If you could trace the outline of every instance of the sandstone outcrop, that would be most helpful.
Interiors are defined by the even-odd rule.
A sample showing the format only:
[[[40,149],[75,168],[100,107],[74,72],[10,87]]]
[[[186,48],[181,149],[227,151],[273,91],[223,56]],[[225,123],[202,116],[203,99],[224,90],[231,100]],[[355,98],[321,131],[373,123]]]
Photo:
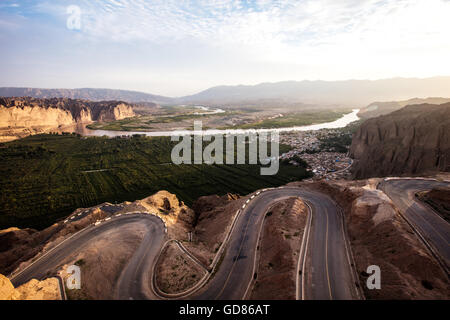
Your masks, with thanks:
[[[15,291],[14,287],[8,278],[1,274],[0,275],[0,300],[10,300],[14,299],[17,295]]]
[[[136,203],[146,208],[150,212],[157,215],[169,226],[177,224],[188,229],[190,229],[194,221],[194,215],[193,211],[182,202],[178,199],[176,195],[168,192],[169,191],[162,190],[153,195],[141,200],[136,201]]]
[[[56,278],[50,278],[40,281],[33,279],[26,283],[16,288],[12,284],[8,278],[1,274],[0,275],[0,300],[61,300],[60,291],[58,281]]]
[[[428,104],[407,106],[392,113],[368,120],[361,125],[358,131],[354,134],[350,151],[350,156],[356,160],[352,168],[353,179],[394,175],[430,173],[440,171],[450,172],[450,103],[438,105],[432,105]]]
[[[41,99],[27,97],[0,98],[0,134],[12,138],[5,139],[5,137],[1,140],[12,140],[16,136],[21,137],[35,133],[47,132],[61,127],[65,127],[83,123],[89,123],[95,121],[105,121],[120,120],[129,117],[135,116],[132,105],[119,101],[106,101],[94,102],[85,100],[61,98]]]

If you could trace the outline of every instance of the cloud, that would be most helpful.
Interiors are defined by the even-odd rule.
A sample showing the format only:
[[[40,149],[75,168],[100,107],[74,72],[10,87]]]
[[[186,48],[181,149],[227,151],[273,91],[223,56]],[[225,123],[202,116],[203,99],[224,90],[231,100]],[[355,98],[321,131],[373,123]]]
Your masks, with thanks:
[[[224,48],[239,48],[252,54],[256,52],[263,58],[273,58],[274,52],[285,51],[284,60],[295,54],[306,54],[322,49],[342,50],[348,47],[364,46],[372,50],[383,46],[393,49],[414,47],[416,43],[425,43],[432,46],[447,44],[448,32],[450,28],[450,1],[438,0],[303,0],[256,0],[252,1],[236,0],[96,0],[62,1],[56,2],[46,0],[30,5],[37,12],[45,12],[61,19],[66,19],[66,5],[77,4],[82,9],[82,34],[87,39],[103,42],[149,42],[161,45],[187,40],[201,41],[213,47]],[[6,4],[12,6],[15,2]]]
[[[177,95],[194,83],[201,89],[214,84],[253,83],[268,81],[314,79],[379,78],[397,76],[429,76],[450,73],[448,31],[450,27],[450,1],[440,0],[206,0],[98,0],[42,1],[22,0],[19,7],[10,7],[18,1],[6,0],[0,3],[0,38],[11,45],[2,53],[19,64],[26,58],[16,53],[32,47],[37,53],[26,62],[33,65],[58,63],[74,67],[76,72],[98,66],[98,86],[105,86],[104,81],[111,78],[105,70],[133,71],[133,79],[147,79],[154,74],[154,82],[177,83]],[[78,5],[81,10],[81,31],[73,32],[66,29],[67,9],[68,5]],[[118,75],[116,87],[122,86]],[[93,76],[89,73],[83,80]]]
[[[405,0],[380,1],[376,0],[307,0],[299,1],[280,0],[276,1],[260,0],[254,1],[220,0],[207,1],[177,0],[143,1],[134,0],[92,1],[85,0],[80,3],[83,13],[84,25],[83,30],[86,36],[115,41],[152,41],[157,43],[174,42],[184,39],[195,39],[207,42],[214,46],[254,46],[258,49],[265,47],[284,46],[293,48],[329,45],[342,45],[361,40],[364,45],[376,46],[385,41],[397,46],[418,41],[444,41],[449,25],[450,2],[434,0],[421,1]]]

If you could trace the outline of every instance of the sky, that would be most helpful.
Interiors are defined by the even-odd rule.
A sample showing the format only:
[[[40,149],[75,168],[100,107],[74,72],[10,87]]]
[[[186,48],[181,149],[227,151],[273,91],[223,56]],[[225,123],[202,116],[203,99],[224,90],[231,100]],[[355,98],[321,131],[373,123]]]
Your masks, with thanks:
[[[76,0],[66,1],[50,0],[0,0],[0,69],[1,73],[0,86],[52,88],[74,88],[87,87],[135,90],[169,96],[190,95],[217,85],[253,84],[291,80],[318,80],[379,79],[397,77],[426,77],[450,75],[450,0],[199,0],[195,1],[187,0]]]

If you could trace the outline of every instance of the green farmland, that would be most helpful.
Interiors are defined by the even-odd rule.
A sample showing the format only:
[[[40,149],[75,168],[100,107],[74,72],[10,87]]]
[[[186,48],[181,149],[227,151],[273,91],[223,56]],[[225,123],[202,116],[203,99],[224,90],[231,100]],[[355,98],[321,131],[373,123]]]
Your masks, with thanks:
[[[270,119],[266,119],[258,122],[248,123],[233,127],[237,129],[265,129],[278,128],[300,126],[330,122],[334,121],[340,118],[347,113],[351,112],[351,110],[343,110],[341,111],[327,111],[311,112],[293,113]]]
[[[70,214],[75,208],[92,206],[106,201],[113,202],[132,201],[146,197],[160,190],[167,190],[175,194],[188,205],[201,195],[234,193],[246,194],[260,188],[281,185],[291,181],[304,178],[308,175],[304,168],[282,165],[276,176],[260,176],[260,165],[175,165],[171,163],[170,154],[174,143],[168,138],[156,138],[138,137],[109,139],[105,137],[94,137],[86,138],[68,134],[66,135],[37,135],[0,145],[0,229],[13,226],[41,229],[46,227]],[[287,146],[280,146],[280,154],[288,150]]]

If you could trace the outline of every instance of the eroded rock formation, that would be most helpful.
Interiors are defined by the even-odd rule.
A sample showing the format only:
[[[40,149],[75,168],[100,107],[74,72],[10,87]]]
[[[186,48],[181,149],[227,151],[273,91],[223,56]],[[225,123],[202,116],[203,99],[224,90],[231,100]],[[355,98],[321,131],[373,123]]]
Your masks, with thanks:
[[[129,117],[135,116],[132,105],[119,101],[106,101],[94,102],[86,100],[60,98],[42,99],[26,97],[15,98],[17,97],[7,98],[0,98],[0,135],[4,136],[12,137],[1,140],[11,140],[16,136],[20,137],[35,133],[46,132],[50,130],[82,123],[89,123],[95,121],[103,121],[120,120]]]
[[[450,171],[450,103],[438,105],[425,104],[408,106],[392,113],[368,120],[362,124],[354,136],[350,150],[350,156],[356,160],[352,168],[353,178],[379,177],[393,175],[429,173],[437,171]]]
[[[0,300],[61,300],[60,291],[58,281],[56,278],[49,278],[42,281],[39,281],[35,279],[32,279],[28,282],[16,288],[12,284],[8,278],[0,274]]]

